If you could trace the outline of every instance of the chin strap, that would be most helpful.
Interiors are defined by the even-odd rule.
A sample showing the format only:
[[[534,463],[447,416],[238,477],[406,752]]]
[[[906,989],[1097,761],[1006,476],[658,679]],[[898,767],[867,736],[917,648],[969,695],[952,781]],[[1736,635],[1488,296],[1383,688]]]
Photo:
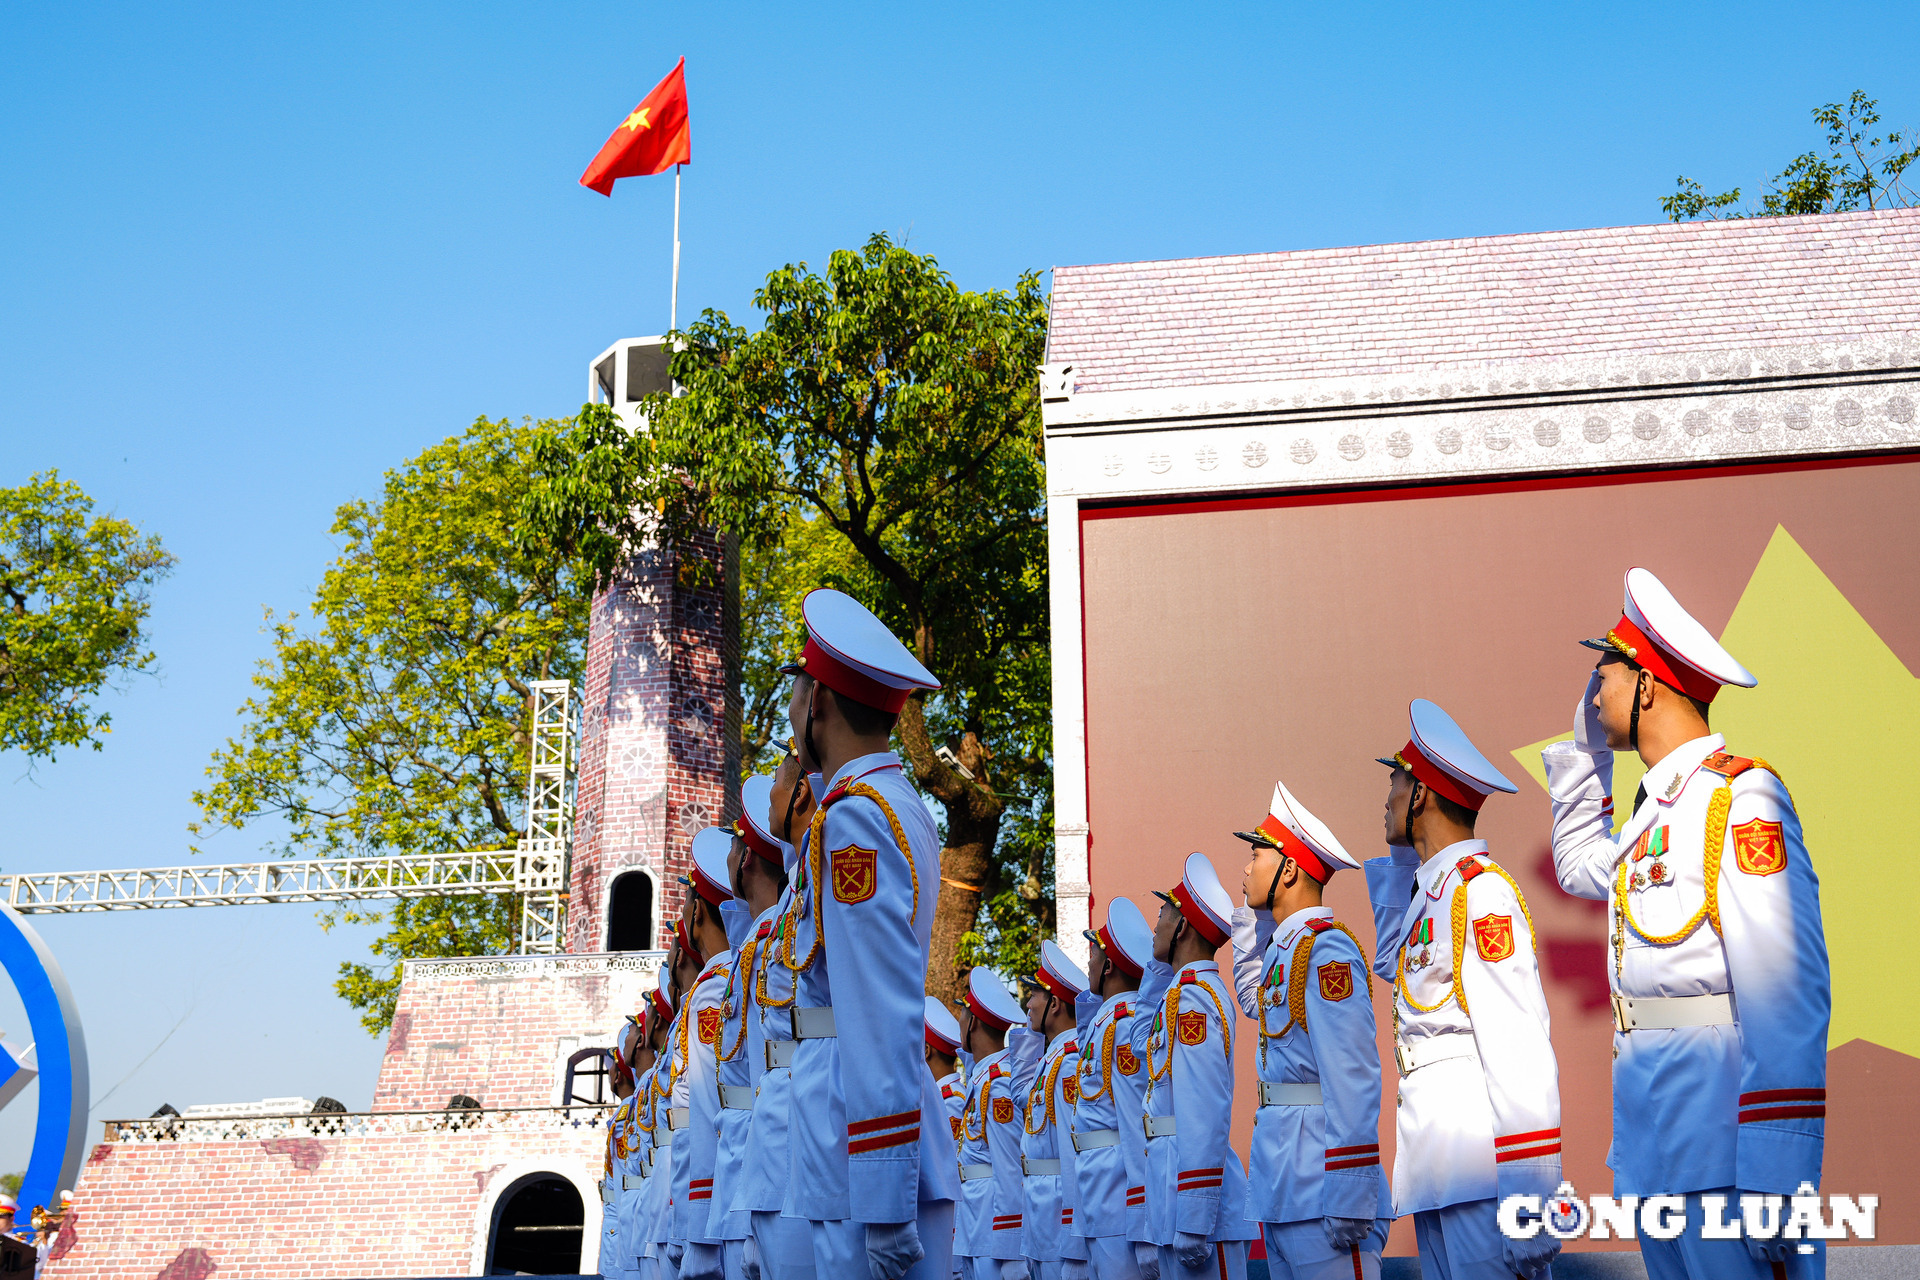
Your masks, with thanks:
[[[816,678],[813,688],[810,692],[806,719],[802,736],[802,742],[807,756],[813,760],[817,769],[823,768],[821,759],[812,737],[815,701],[821,688],[819,682]],[[802,771],[801,785],[807,785],[805,763],[804,758],[801,763]]]
[[[1272,912],[1274,908],[1275,897],[1277,893],[1278,882],[1284,872],[1286,865],[1290,859],[1283,853],[1280,863],[1273,878],[1263,909]]]
[[[1630,715],[1629,749],[1638,753],[1638,727],[1640,721],[1643,683],[1649,673],[1643,669],[1638,669],[1636,680],[1636,687]]]
[[[1413,789],[1409,795],[1403,833],[1405,846],[1416,847],[1411,828],[1412,811],[1414,802],[1418,795],[1422,784],[1416,779],[1413,783]]]

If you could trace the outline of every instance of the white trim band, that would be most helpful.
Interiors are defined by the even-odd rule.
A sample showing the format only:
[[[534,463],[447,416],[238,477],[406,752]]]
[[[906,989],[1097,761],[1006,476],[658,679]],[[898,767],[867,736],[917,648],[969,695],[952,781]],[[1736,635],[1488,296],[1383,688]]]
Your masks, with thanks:
[[[1737,1010],[1732,993],[1701,995],[1686,997],[1630,997],[1615,993],[1611,998],[1616,1030],[1625,1033],[1635,1030],[1670,1029],[1700,1026],[1733,1024],[1737,1022]]]
[[[1118,1145],[1121,1137],[1117,1129],[1083,1132],[1071,1132],[1070,1136],[1074,1150],[1078,1153]]]

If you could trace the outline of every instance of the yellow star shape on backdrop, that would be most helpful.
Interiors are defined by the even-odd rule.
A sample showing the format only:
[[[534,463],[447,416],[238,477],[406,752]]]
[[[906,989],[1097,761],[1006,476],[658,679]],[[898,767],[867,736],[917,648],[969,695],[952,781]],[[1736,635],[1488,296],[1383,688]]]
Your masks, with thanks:
[[[650,123],[647,119],[650,109],[643,107],[637,109],[623,122],[623,126],[631,132],[644,128],[651,128]]]
[[[1909,1055],[1920,1054],[1920,985],[1906,975],[1910,910],[1902,891],[1911,879],[1909,819],[1902,799],[1911,787],[1908,741],[1920,716],[1920,683],[1784,527],[1777,527],[1725,629],[1722,642],[1763,677],[1757,690],[1730,689],[1713,707],[1713,728],[1726,733],[1730,753],[1764,758],[1781,768],[1805,826],[1808,850],[1821,883],[1821,904],[1832,974],[1833,1008],[1829,1047],[1860,1037]],[[1618,753],[1615,776],[1616,818],[1624,822],[1642,771],[1637,756]],[[1540,749],[1570,733],[1513,751],[1515,759],[1545,788]]]

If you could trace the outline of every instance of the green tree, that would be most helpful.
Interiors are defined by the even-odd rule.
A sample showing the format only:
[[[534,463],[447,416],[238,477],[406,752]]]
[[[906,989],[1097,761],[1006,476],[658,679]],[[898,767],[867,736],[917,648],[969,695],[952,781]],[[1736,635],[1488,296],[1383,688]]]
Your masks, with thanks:
[[[449,852],[512,847],[523,830],[532,679],[581,679],[591,586],[566,559],[512,537],[512,518],[529,477],[525,460],[533,439],[555,425],[482,420],[389,473],[378,502],[354,501],[339,508],[332,530],[341,548],[318,587],[306,620],[268,613],[273,655],[260,664],[240,735],[215,753],[194,832],[276,819],[280,834],[267,847],[287,855],[314,856]],[[343,912],[352,921],[383,920],[390,928],[371,946],[379,964],[343,964],[336,988],[375,1033],[392,1019],[401,958],[509,953],[516,938],[518,900],[502,896],[406,900],[378,912]]]
[[[1793,159],[1781,173],[1768,178],[1760,207],[1740,209],[1741,188],[1708,196],[1698,182],[1680,176],[1676,192],[1660,202],[1670,221],[1785,216],[1908,207],[1915,203],[1915,194],[1905,181],[1905,172],[1920,156],[1920,147],[1899,131],[1873,134],[1881,119],[1876,101],[1857,89],[1846,103],[1830,103],[1811,112],[1814,119],[1826,132],[1826,153],[1813,149]]]
[[[1044,464],[1036,369],[1044,354],[1046,303],[1035,274],[1022,275],[1012,290],[962,291],[933,260],[874,235],[861,251],[835,251],[822,275],[799,263],[772,272],[753,300],[766,319],[755,333],[711,309],[681,335],[671,370],[680,392],[647,401],[648,430],[629,434],[601,407],[544,436],[535,454],[542,476],[524,505],[523,536],[579,555],[601,582],[612,575],[626,546],[651,536],[688,541],[699,528],[723,528],[741,540],[746,615],[758,590],[767,595],[766,630],[743,638],[747,723],[785,737],[774,658],[795,653],[798,599],[811,586],[839,586],[871,606],[945,683],[938,695],[909,700],[896,736],[917,783],[944,808],[942,869],[928,991],[950,998],[958,992],[968,959],[998,945],[1021,948],[1002,957],[1017,964],[1052,927],[1050,832],[1031,838],[1045,818],[1051,765],[1044,518]],[[1011,889],[1021,900],[1015,912],[977,916]]]
[[[145,647],[151,589],[176,563],[156,535],[144,535],[132,523],[110,516],[91,516],[94,503],[79,487],[51,470],[31,476],[23,487],[0,488],[0,749],[18,749],[30,757],[54,758],[59,748],[88,744],[98,751],[111,730],[109,713],[94,710],[93,699],[117,680],[152,669],[155,655]]]

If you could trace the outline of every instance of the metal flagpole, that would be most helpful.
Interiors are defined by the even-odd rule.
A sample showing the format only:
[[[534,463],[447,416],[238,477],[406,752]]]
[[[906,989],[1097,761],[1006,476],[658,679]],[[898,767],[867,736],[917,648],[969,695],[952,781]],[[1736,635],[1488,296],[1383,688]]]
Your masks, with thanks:
[[[677,329],[677,296],[680,265],[680,197],[682,164],[675,166],[675,186],[672,279],[670,309],[670,329]]]

